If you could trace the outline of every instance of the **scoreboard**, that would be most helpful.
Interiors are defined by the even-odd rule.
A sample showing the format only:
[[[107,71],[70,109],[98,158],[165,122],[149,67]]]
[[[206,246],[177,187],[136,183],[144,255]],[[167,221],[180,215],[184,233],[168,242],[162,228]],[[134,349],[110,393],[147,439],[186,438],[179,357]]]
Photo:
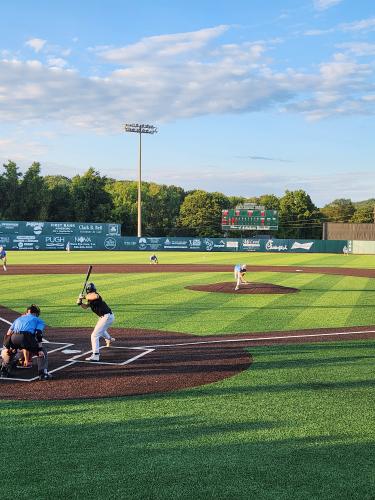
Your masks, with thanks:
[[[233,209],[222,210],[222,218],[221,225],[223,231],[234,230],[278,230],[278,210],[266,210],[263,208],[250,209],[246,208],[237,208]]]

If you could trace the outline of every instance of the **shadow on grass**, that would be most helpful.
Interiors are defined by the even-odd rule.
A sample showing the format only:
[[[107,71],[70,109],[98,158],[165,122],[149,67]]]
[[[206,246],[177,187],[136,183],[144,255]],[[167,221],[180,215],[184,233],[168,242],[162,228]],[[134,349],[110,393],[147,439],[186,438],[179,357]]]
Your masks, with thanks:
[[[372,499],[375,486],[373,470],[374,443],[369,441],[353,442],[355,436],[334,432],[317,434],[315,428],[303,429],[286,421],[249,420],[240,422],[222,413],[223,422],[216,421],[220,416],[216,412],[216,420],[208,415],[148,416],[144,418],[128,418],[115,422],[75,421],[59,426],[49,419],[48,423],[37,421],[33,431],[44,438],[34,441],[32,454],[25,454],[19,459],[19,447],[24,443],[25,433],[15,432],[10,422],[2,433],[2,452],[7,458],[0,466],[2,477],[7,477],[10,462],[14,478],[27,469],[29,474],[27,484],[19,482],[13,495],[17,498],[161,499],[165,500],[174,499],[282,499]]]

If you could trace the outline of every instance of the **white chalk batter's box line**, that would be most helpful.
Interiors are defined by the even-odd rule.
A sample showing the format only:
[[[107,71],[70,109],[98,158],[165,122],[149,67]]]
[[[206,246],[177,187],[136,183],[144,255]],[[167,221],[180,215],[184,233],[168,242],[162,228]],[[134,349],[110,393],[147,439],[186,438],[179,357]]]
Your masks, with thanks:
[[[75,344],[67,343],[55,342],[51,342],[47,341],[48,345],[52,345],[53,344],[61,346],[47,351],[49,355],[73,346]],[[2,378],[1,381],[9,381],[30,382],[35,381],[39,379],[39,375],[31,378],[21,378],[10,376],[12,377],[6,378]],[[49,373],[53,373],[58,371],[74,363],[69,363],[62,366],[60,366],[54,369],[49,371]]]
[[[76,355],[66,361],[78,363],[86,363],[98,365],[105,365],[124,366],[131,363],[140,358],[154,351],[154,348],[138,347],[131,347],[113,346],[111,345],[109,349],[113,349],[131,350],[142,351],[142,352],[125,361],[121,362],[115,362],[95,361],[91,361],[84,359],[78,359],[84,357],[82,356],[87,356],[92,354],[91,350],[81,354]],[[105,346],[101,346],[99,349],[101,350],[103,348],[107,349],[109,348]]]

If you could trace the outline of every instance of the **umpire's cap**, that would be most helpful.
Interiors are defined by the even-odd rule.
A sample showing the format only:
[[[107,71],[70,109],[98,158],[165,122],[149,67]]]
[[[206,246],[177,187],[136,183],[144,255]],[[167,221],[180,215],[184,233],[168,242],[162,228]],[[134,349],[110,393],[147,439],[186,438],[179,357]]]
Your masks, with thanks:
[[[40,314],[40,308],[35,304],[31,304],[27,309],[31,314],[35,314],[37,316],[41,315]]]
[[[95,283],[89,283],[86,287],[86,293],[89,293],[96,292],[96,288],[94,284]]]

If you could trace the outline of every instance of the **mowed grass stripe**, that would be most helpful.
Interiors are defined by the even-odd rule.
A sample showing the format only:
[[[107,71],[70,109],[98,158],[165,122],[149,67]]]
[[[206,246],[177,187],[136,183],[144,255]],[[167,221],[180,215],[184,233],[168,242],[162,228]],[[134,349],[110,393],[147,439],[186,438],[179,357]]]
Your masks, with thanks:
[[[200,296],[199,301],[197,296],[189,290],[184,289],[186,285],[202,282],[207,275],[204,273],[197,273],[191,274],[183,273],[168,275],[168,273],[161,276],[163,285],[159,291],[152,288],[140,291],[137,296],[132,289],[130,299],[139,301],[138,307],[129,306],[128,324],[130,328],[136,321],[141,328],[152,328],[152,325],[158,329],[174,330],[174,325],[181,317],[186,319],[195,315],[196,310],[200,311],[205,308],[211,310],[210,298]],[[216,276],[210,278],[215,282]]]
[[[241,320],[242,329],[246,324],[248,331],[254,332],[280,330],[286,330],[291,329],[289,326],[295,316],[300,311],[301,307],[306,308],[311,304],[312,298],[311,294],[305,294],[299,293],[280,295],[265,295],[259,296],[255,295],[243,296],[239,296],[253,305],[252,309],[245,308]],[[305,285],[319,280],[322,276],[310,275],[305,275],[299,279],[303,280]],[[237,321],[233,321],[228,327],[236,333],[239,332]],[[284,274],[282,282],[283,285],[290,284],[289,281],[294,280],[294,276],[285,277]],[[268,276],[268,281],[279,283],[279,276]]]
[[[347,320],[348,324],[369,325],[374,324],[375,296],[375,280],[370,279],[363,280],[366,281],[366,284],[358,294],[357,292],[357,300],[355,305],[348,316]]]

